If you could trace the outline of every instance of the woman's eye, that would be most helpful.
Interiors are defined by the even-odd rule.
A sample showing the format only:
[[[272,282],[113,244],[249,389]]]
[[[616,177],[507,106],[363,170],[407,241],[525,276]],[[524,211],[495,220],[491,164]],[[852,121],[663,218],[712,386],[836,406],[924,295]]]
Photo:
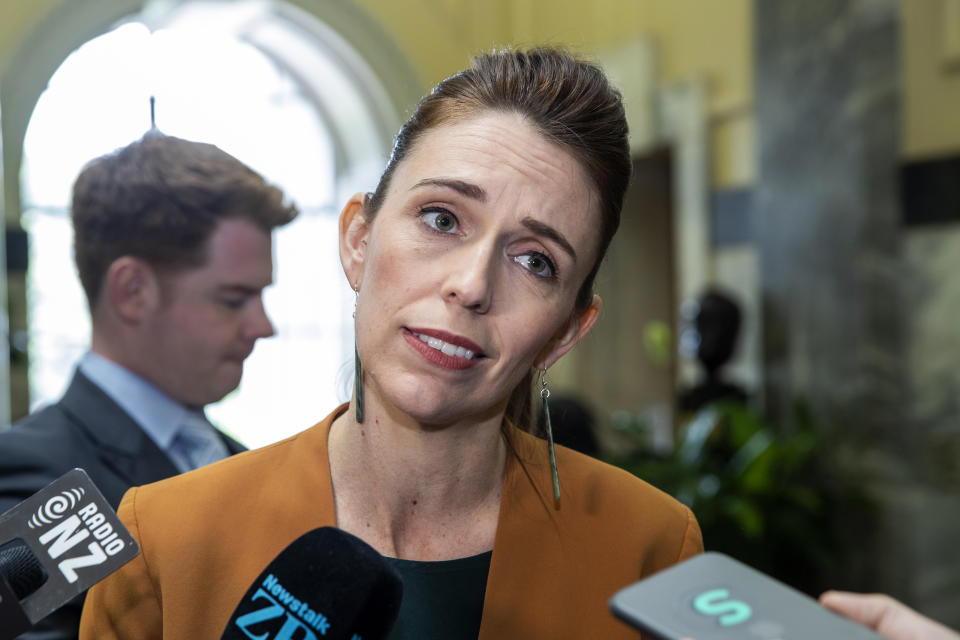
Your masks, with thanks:
[[[448,233],[455,231],[458,225],[457,219],[451,212],[441,209],[424,209],[422,212],[422,218],[427,225],[441,232]]]
[[[552,262],[545,255],[535,252],[531,252],[515,257],[514,260],[532,273],[538,276],[552,278],[556,276],[556,270]]]

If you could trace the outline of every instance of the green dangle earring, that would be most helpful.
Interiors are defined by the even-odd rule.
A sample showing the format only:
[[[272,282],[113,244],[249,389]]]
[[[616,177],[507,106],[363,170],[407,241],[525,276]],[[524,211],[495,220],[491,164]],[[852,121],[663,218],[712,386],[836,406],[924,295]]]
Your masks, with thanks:
[[[363,374],[362,364],[359,355],[356,338],[356,321],[355,324],[355,387],[354,392],[355,414],[355,418],[357,422],[362,424],[364,420]],[[355,321],[357,301],[359,291],[359,287],[355,287],[355,307],[353,315]]]
[[[560,489],[554,442],[548,402],[550,391],[547,387],[546,374],[546,368],[540,370],[540,384],[541,388],[539,393],[541,402],[541,412],[547,435],[549,452],[549,457],[551,470],[555,507],[559,509],[560,499]]]

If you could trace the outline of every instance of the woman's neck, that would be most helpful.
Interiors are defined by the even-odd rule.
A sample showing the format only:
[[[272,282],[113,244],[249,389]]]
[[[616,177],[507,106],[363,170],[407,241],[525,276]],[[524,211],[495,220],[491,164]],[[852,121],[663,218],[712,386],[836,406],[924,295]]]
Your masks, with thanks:
[[[501,431],[502,415],[481,420],[451,424],[440,428],[425,426],[406,416],[396,416],[369,402],[363,424],[357,423],[352,409],[345,412],[332,425],[329,438],[330,463],[337,511],[338,526],[357,535],[386,555],[419,560],[444,560],[471,555],[491,549],[498,515],[506,452],[506,447]]]

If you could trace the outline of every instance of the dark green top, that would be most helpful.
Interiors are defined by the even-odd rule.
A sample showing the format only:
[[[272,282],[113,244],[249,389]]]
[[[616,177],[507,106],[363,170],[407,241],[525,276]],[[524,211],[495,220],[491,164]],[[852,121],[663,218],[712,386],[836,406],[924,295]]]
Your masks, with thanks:
[[[388,640],[475,640],[479,632],[486,585],[492,550],[479,555],[447,561],[424,562],[390,558],[386,558],[398,571],[403,581],[403,596],[397,621]]]

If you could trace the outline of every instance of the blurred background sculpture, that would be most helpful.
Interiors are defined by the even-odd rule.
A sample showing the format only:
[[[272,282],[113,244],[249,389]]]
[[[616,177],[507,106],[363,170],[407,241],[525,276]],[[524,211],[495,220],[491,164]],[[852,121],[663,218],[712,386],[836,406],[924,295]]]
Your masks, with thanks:
[[[747,401],[747,393],[741,386],[725,379],[723,369],[733,355],[737,345],[742,321],[742,314],[739,306],[732,295],[712,288],[702,295],[693,306],[692,328],[696,347],[696,357],[702,368],[704,378],[694,386],[682,392],[679,402],[681,411],[693,412],[710,403],[722,400]]]

